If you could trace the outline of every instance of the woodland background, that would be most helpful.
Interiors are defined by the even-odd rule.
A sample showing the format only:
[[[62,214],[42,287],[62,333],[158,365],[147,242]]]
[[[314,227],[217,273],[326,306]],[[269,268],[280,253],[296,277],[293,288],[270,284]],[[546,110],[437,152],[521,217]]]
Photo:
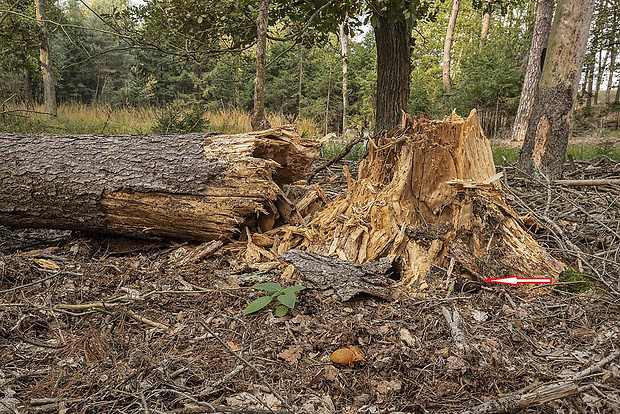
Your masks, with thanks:
[[[165,133],[216,130],[224,132],[242,132],[250,129],[249,118],[252,109],[256,60],[252,44],[228,53],[215,53],[195,45],[179,46],[178,38],[166,37],[182,26],[200,27],[202,16],[191,15],[184,23],[179,14],[153,13],[155,7],[174,6],[175,2],[153,2],[138,4],[123,0],[49,1],[46,6],[59,116],[51,119],[24,111],[39,109],[43,96],[34,1],[28,0],[2,0],[0,4],[0,101],[0,130],[9,132],[102,133]],[[517,0],[500,2],[465,1],[461,3],[452,46],[452,92],[447,94],[441,78],[443,47],[452,1],[430,1],[430,14],[419,20],[414,32],[411,86],[408,108],[410,113],[439,119],[453,111],[465,115],[473,108],[478,108],[486,133],[493,138],[509,138],[511,125],[518,108],[536,11],[536,1]],[[337,25],[331,25],[336,29],[307,34],[302,40],[268,41],[265,107],[273,126],[296,122],[301,135],[318,138],[332,132],[342,135],[342,58]],[[620,4],[619,0],[606,0],[597,2],[583,72],[573,132],[617,137],[618,89],[620,66],[617,59],[612,67],[611,56],[618,48],[617,27]],[[349,34],[347,127],[361,132],[374,129],[376,66],[375,40],[368,19],[362,14],[356,23],[347,26]],[[487,42],[480,42],[484,13],[490,13],[490,27]],[[135,36],[157,32],[161,32],[159,41],[150,43],[136,41]],[[618,151],[608,145],[601,150],[614,157]],[[285,32],[287,20],[269,30]],[[504,150],[500,155],[515,158],[514,152]],[[192,32],[194,42],[201,37]],[[249,21],[239,25],[251,27]]]

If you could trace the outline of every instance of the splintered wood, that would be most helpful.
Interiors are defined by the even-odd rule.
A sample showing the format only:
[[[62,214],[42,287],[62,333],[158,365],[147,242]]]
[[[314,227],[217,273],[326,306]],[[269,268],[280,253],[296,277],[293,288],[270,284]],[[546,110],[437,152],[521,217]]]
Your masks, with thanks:
[[[346,195],[341,195],[311,216],[306,217],[306,226],[281,226],[261,236],[260,247],[250,239],[245,257],[254,261],[270,259],[293,248],[311,251],[362,264],[384,256],[399,261],[402,269],[400,285],[415,290],[424,290],[431,281],[430,274],[446,274],[438,271],[454,261],[454,273],[468,278],[479,279],[512,275],[556,277],[564,268],[564,264],[550,256],[533,238],[522,221],[505,199],[493,161],[490,145],[481,129],[475,109],[467,119],[452,115],[443,121],[431,121],[404,115],[402,125],[371,141],[369,149],[360,165],[358,181],[346,171],[348,186]]]

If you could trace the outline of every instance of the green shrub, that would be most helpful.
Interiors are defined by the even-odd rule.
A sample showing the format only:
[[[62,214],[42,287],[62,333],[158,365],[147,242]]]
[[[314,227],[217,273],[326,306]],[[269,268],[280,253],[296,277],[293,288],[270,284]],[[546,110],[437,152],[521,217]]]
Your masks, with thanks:
[[[181,105],[174,103],[171,107],[161,112],[157,117],[155,126],[153,128],[153,132],[160,134],[174,134],[200,132],[204,131],[208,124],[208,120],[204,117],[205,111],[201,105],[193,104],[189,108],[185,108]]]

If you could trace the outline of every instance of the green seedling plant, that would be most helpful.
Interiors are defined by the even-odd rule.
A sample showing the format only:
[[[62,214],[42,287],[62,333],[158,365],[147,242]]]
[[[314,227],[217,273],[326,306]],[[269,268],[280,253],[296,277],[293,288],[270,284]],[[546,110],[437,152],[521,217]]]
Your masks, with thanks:
[[[300,302],[295,293],[305,289],[305,287],[301,285],[296,285],[284,288],[278,283],[274,282],[265,282],[254,286],[255,289],[265,291],[265,295],[258,298],[250,303],[243,311],[246,315],[256,312],[264,308],[268,305],[275,299],[278,303],[275,304],[275,315],[278,317],[282,317],[286,315],[290,309],[293,309],[295,304]]]

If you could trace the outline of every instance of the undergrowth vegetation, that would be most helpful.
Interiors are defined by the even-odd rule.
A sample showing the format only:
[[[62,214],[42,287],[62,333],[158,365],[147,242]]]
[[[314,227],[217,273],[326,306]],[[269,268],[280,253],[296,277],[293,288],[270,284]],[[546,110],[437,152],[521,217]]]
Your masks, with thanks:
[[[7,108],[0,115],[0,132],[55,134],[106,134],[110,135],[127,134],[133,135],[154,133],[165,134],[213,131],[230,134],[237,134],[251,131],[251,112],[237,109],[223,108],[209,110],[198,104],[189,105],[179,103],[163,108],[148,107],[144,108],[122,107],[114,107],[107,105],[62,104],[58,108],[58,115],[54,117],[26,110],[22,107]],[[613,129],[599,130],[599,135],[608,139],[595,145],[586,142],[576,145],[569,145],[568,152],[575,160],[587,161],[605,156],[620,162],[620,146],[615,138],[620,138],[620,131]],[[322,127],[313,118],[291,119],[282,113],[268,113],[267,118],[273,128],[293,123],[298,133],[304,138],[317,139],[323,135]],[[496,165],[512,165],[518,160],[519,148],[499,144],[493,146],[493,157]],[[320,158],[329,159],[343,151],[348,143],[344,141],[325,141],[321,146]],[[355,145],[344,159],[350,160],[359,160],[366,153],[367,141]],[[42,108],[38,107],[34,110],[41,112]]]
[[[122,134],[181,133],[215,131],[230,134],[242,133],[251,131],[250,112],[236,109],[226,109],[206,110],[199,104],[187,105],[175,103],[165,108],[148,107],[144,108],[124,107],[114,107],[107,105],[64,104],[58,106],[58,115],[53,118],[41,113],[43,108],[35,107],[36,112],[28,111],[24,107],[7,108],[0,116],[0,132],[64,134]],[[290,119],[281,113],[268,113],[267,118],[273,127],[277,127],[294,123],[299,134],[305,138],[316,138],[321,135],[320,128],[312,118]]]

